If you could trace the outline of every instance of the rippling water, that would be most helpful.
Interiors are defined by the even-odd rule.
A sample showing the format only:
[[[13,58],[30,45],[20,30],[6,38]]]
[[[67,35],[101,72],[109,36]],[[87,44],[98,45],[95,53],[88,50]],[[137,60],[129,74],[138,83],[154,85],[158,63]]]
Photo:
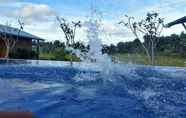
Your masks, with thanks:
[[[75,117],[80,118],[186,118],[186,68],[159,67],[128,65],[121,65],[117,64],[113,65],[109,73],[105,74],[101,68],[100,65],[84,63],[76,63],[70,68],[69,63],[42,61],[37,62],[33,61],[34,62],[22,63],[4,64],[0,65],[0,111],[30,111],[35,113],[38,118],[71,118]]]

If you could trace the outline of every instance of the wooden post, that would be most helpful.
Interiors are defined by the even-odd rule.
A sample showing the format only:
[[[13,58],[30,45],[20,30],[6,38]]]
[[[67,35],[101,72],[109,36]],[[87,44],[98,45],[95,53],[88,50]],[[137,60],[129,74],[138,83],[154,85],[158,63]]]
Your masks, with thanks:
[[[182,24],[186,31],[186,26],[183,22]]]
[[[38,39],[37,40],[37,60],[39,60],[40,49],[40,45],[39,47],[40,43]]]

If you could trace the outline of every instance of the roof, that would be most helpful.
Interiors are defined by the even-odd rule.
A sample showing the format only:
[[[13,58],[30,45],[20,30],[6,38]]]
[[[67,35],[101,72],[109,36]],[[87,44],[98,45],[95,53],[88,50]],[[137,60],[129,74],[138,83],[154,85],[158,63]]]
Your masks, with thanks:
[[[0,23],[0,32],[5,33],[16,36],[18,36],[18,32],[20,31],[19,35],[19,37],[23,37],[29,39],[35,40],[39,40],[43,41],[45,40],[41,38],[33,35],[24,31],[21,31],[19,29],[12,27],[4,25],[1,25]]]
[[[185,16],[181,18],[167,24],[167,25],[165,26],[170,27],[174,25],[181,24],[186,22],[186,16]]]

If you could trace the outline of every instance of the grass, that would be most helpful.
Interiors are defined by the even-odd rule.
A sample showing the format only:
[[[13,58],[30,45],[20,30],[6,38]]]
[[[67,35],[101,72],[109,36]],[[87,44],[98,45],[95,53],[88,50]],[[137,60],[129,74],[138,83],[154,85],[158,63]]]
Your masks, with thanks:
[[[148,60],[144,54],[126,54],[116,53],[118,54],[113,54],[112,57],[117,60],[118,60],[123,63],[127,63],[142,64],[149,65]],[[172,56],[158,55],[155,60],[155,65],[164,66],[173,66],[182,67],[186,67],[185,60],[186,62],[186,59],[176,56]],[[73,62],[74,61],[81,61],[76,56],[66,55],[65,56],[60,58],[56,57],[54,53],[41,53],[40,55],[40,59],[45,60],[53,60],[66,61],[70,61],[72,57]]]
[[[51,52],[52,53],[41,53],[40,55],[40,59],[43,60],[50,60],[63,61],[71,61],[72,58],[72,61],[76,61],[77,62],[81,60],[77,57],[78,56],[68,54],[62,55],[60,55],[60,54],[56,56],[56,54]]]
[[[52,53],[41,53],[40,55],[40,59],[43,60],[54,60],[55,59],[55,55]]]
[[[186,65],[185,63],[186,59],[176,56],[169,56],[161,55],[157,55],[155,58],[155,65],[164,66],[170,66],[185,67]],[[116,53],[118,54],[113,54],[112,57],[117,60],[118,60],[123,63],[127,63],[142,64],[148,65],[149,64],[148,61],[147,57],[143,54],[124,54]]]

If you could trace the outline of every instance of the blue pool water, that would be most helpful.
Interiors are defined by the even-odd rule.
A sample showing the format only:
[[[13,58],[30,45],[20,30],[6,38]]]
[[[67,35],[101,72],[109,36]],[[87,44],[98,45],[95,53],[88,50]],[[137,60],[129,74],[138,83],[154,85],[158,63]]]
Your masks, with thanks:
[[[20,63],[23,61],[15,61],[7,63],[3,62],[0,66],[0,111],[31,111],[39,118],[186,118],[186,68],[161,67],[143,66],[132,65],[116,64],[112,65],[110,69],[101,65],[82,63],[74,63],[73,67],[70,67],[69,63],[44,61],[27,61],[27,63]],[[108,73],[104,72],[109,69]]]

